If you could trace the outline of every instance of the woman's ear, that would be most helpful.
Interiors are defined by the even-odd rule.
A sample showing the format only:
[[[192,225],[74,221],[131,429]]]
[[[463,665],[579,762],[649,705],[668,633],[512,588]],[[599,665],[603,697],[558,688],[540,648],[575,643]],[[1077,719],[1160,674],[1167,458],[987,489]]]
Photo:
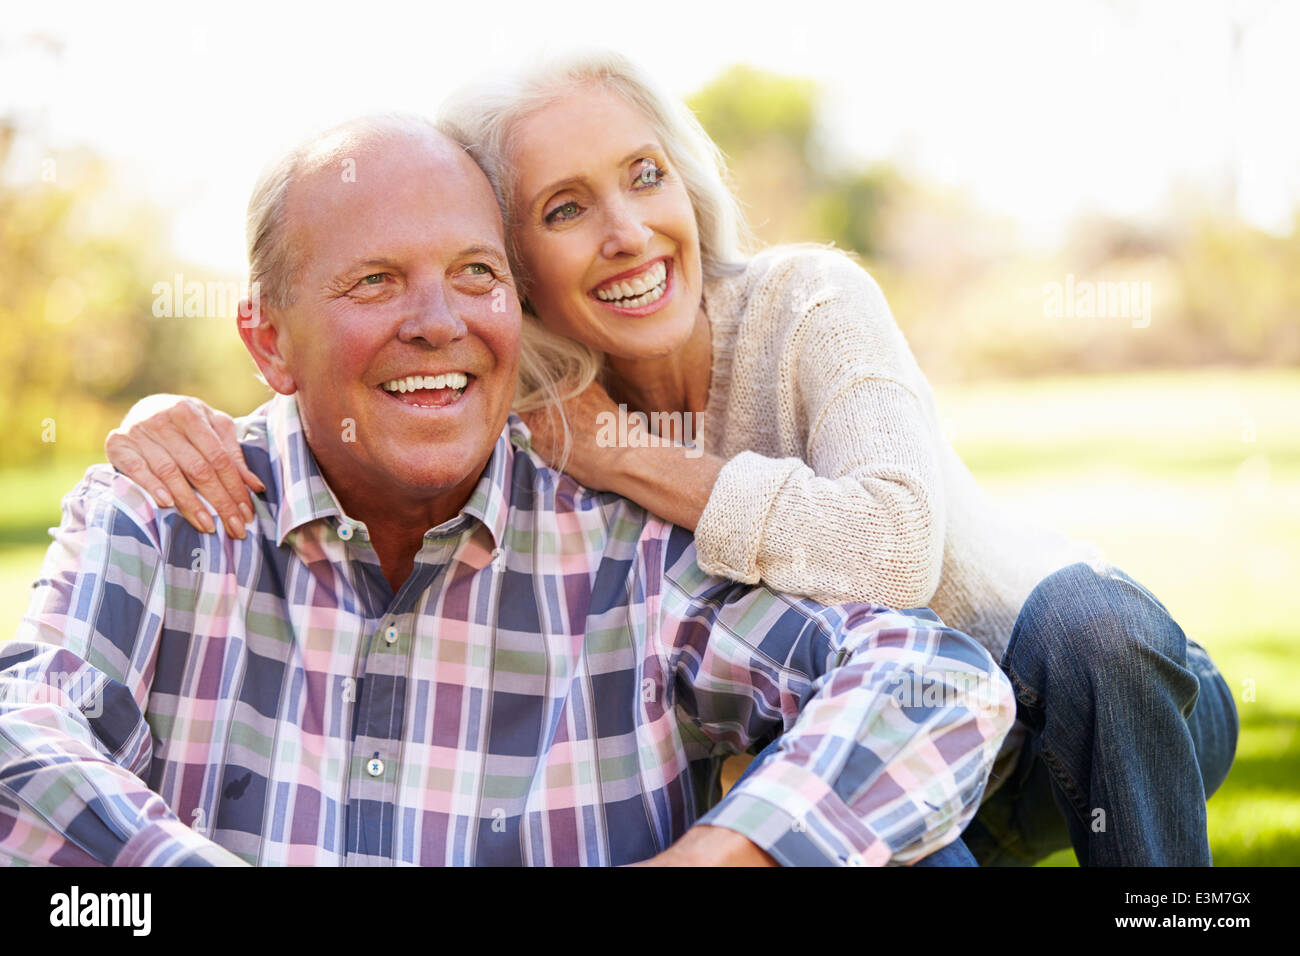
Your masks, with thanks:
[[[237,321],[239,335],[256,363],[265,382],[274,390],[285,395],[293,394],[297,389],[285,350],[287,336],[284,332],[285,312],[269,310],[256,296],[241,301]]]

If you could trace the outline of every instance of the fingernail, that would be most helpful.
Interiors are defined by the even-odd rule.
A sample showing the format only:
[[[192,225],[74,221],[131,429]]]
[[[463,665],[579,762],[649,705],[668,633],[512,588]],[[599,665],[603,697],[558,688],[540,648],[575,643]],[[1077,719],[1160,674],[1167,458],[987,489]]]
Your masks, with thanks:
[[[211,516],[204,512],[200,512],[198,516],[200,526],[207,533],[215,533],[216,528]]]
[[[168,492],[164,489],[155,489],[154,496],[160,507],[169,508],[174,506],[174,501]]]
[[[241,504],[239,507],[240,512],[244,519],[245,523],[250,525],[254,523],[254,514],[250,506],[246,504]]]
[[[241,540],[245,538],[245,533],[243,524],[235,516],[226,516],[224,519],[228,533],[233,537]]]

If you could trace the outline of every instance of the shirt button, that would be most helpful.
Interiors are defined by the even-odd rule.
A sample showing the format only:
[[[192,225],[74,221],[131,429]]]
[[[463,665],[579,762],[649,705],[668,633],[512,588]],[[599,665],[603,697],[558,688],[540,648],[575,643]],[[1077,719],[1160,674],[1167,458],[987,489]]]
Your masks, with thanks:
[[[354,530],[351,524],[345,522],[338,525],[337,534],[339,538],[345,541],[350,540],[353,536]]]
[[[366,764],[366,770],[369,775],[373,777],[377,777],[381,776],[384,770],[384,766],[383,761],[377,758],[373,758]]]
[[[861,867],[866,866],[866,862],[863,857],[855,853],[849,856],[846,862],[848,866],[857,867]]]
[[[390,626],[385,632],[385,640],[390,645],[396,643],[399,637],[398,629],[394,626]]]
[[[504,561],[504,551],[500,548],[495,548],[491,554],[491,562],[494,568],[498,571],[502,569]]]

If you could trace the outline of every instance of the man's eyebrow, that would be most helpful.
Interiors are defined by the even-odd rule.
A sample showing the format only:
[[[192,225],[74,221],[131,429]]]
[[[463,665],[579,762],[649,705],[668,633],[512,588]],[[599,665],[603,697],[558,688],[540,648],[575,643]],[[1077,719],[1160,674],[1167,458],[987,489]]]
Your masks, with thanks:
[[[340,275],[346,275],[362,269],[379,268],[395,268],[398,264],[395,260],[381,257],[354,261],[350,263],[340,271]]]
[[[373,257],[352,262],[339,271],[339,276],[342,277],[354,274],[359,271],[373,269],[388,269],[399,270],[403,265],[397,260],[385,257]],[[501,247],[485,243],[474,243],[458,251],[455,256],[456,260],[472,256],[483,256],[492,258],[502,263],[507,261],[504,251]]]
[[[506,258],[504,251],[501,247],[483,243],[476,243],[468,246],[459,251],[455,258],[459,259],[472,256],[488,256],[504,262]]]
[[[535,208],[543,199],[557,191],[582,181],[585,177],[579,175],[558,180],[538,190],[528,208]],[[624,156],[616,165],[625,165],[632,160],[648,153],[663,152],[662,148],[658,143],[648,142],[639,146]]]

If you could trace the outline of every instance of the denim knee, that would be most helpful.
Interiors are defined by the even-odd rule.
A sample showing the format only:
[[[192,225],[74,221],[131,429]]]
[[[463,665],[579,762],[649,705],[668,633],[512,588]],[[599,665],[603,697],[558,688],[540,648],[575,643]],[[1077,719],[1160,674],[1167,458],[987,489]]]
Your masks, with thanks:
[[[1187,638],[1156,597],[1115,568],[1098,569],[1079,562],[1052,573],[1035,587],[1021,610],[1003,661],[1024,704],[1042,704],[1038,698],[1052,680],[1084,681],[1095,689],[1105,685],[1117,691],[1137,680],[1134,690],[1142,690],[1146,677],[1153,669],[1162,671],[1175,688],[1184,717],[1190,713],[1196,698],[1196,678],[1186,669]]]
[[[1198,677],[1200,692],[1196,707],[1188,721],[1202,771],[1204,791],[1207,798],[1217,790],[1228,774],[1234,760],[1239,733],[1239,718],[1232,692],[1207,652],[1194,641],[1188,640],[1188,666]]]

